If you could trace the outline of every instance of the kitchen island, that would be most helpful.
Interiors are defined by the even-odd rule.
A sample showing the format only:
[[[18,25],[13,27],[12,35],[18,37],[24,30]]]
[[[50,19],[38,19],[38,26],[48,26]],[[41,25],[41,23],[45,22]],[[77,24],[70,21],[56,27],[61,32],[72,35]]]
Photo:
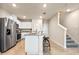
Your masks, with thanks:
[[[25,41],[25,51],[27,54],[28,55],[42,55],[43,53],[43,35],[24,35]]]

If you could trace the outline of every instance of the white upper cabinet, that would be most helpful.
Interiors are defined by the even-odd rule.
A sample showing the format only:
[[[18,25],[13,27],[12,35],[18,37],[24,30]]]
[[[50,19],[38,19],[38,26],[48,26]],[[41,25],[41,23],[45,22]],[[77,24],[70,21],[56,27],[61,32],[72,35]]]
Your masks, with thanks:
[[[27,28],[32,29],[32,34],[34,32],[35,33],[43,31],[42,30],[42,20],[40,19],[36,19],[38,20],[32,20],[32,22],[22,22],[19,24],[19,28],[23,28],[21,29],[25,28],[29,29]]]
[[[35,20],[32,20],[32,32],[37,32],[42,31],[42,20],[41,19],[37,20],[39,19]]]
[[[32,22],[22,22],[19,24],[19,28],[22,28],[27,29],[25,28],[29,29],[27,28],[32,28],[31,24],[32,26]]]

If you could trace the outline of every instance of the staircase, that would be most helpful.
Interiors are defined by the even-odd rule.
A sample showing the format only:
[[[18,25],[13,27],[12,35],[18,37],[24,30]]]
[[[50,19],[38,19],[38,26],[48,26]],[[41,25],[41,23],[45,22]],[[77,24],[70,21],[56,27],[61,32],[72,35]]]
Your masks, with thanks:
[[[69,48],[79,48],[79,44],[77,43],[73,40],[72,39],[69,35],[66,35],[66,47]]]

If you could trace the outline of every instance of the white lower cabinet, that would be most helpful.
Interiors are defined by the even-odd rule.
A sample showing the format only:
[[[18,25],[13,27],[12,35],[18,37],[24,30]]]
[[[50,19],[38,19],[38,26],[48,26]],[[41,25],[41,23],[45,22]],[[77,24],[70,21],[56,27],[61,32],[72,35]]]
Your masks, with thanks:
[[[28,35],[30,36],[25,36],[25,50],[27,53],[27,55],[38,55],[43,54],[42,50],[43,50],[42,44],[43,38],[42,40],[42,36],[33,35],[35,36],[31,35]]]

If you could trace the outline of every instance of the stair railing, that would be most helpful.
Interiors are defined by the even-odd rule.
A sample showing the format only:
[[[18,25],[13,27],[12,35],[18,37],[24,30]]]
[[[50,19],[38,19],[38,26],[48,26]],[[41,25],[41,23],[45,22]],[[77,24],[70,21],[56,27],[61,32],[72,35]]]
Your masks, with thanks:
[[[58,12],[58,26],[62,28],[64,31],[64,48],[66,48],[66,38],[67,28],[60,24],[61,14],[61,12]]]

